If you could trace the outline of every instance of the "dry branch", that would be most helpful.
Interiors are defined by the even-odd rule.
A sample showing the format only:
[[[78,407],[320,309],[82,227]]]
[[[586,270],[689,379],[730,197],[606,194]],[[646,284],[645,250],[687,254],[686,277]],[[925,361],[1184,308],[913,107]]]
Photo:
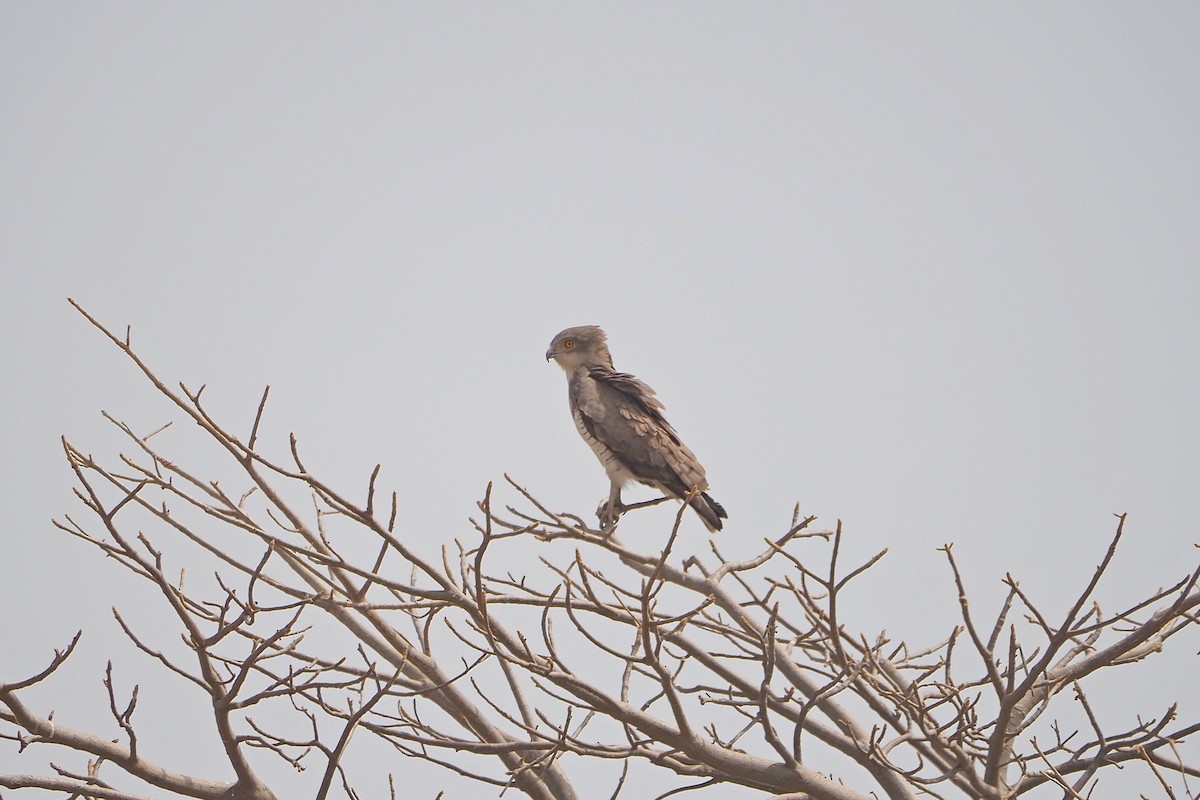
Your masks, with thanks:
[[[52,746],[90,760],[88,769],[0,776],[0,785],[119,800],[142,796],[145,784],[177,797],[272,799],[269,774],[253,768],[248,751],[266,751],[297,769],[317,760],[312,797],[359,796],[355,783],[382,784],[382,776],[351,774],[346,757],[361,736],[489,786],[544,800],[598,795],[574,788],[565,756],[616,762],[611,797],[627,792],[633,768],[677,774],[677,789],[709,787],[714,797],[733,784],[776,797],[840,800],[932,797],[1014,798],[1052,785],[1064,797],[1088,797],[1114,765],[1142,764],[1148,787],[1188,798],[1187,779],[1200,777],[1191,740],[1200,724],[1175,722],[1179,709],[1138,719],[1123,731],[1106,730],[1086,685],[1101,669],[1131,670],[1197,621],[1199,569],[1112,616],[1093,605],[1127,528],[1124,515],[1095,573],[1056,622],[1013,580],[995,619],[981,622],[949,547],[945,551],[960,605],[942,643],[920,647],[850,627],[839,601],[869,578],[884,554],[848,567],[842,564],[843,529],[819,530],[796,512],[787,530],[763,541],[760,555],[733,563],[712,543],[710,556],[676,553],[683,510],[650,553],[556,511],[516,482],[487,487],[472,526],[430,557],[407,540],[395,493],[379,518],[380,466],[372,470],[361,505],[308,470],[293,435],[281,461],[266,453],[260,435],[270,392],[263,391],[244,441],[205,408],[200,390],[172,389],[134,352],[129,335],[117,337],[79,309],[228,461],[221,482],[201,474],[192,455],[167,453],[177,428],[145,435],[110,416],[131,450],[108,464],[63,440],[88,521],[65,516],[56,526],[111,557],[150,587],[175,618],[183,647],[133,627],[118,611],[115,620],[151,669],[205,695],[233,781],[199,779],[147,761],[139,750],[138,691],[118,692],[110,666],[103,683],[115,731],[92,734],[63,727],[26,706],[21,693],[52,680],[79,637],[33,676],[0,685],[0,736],[22,753]],[[491,567],[508,554],[539,552],[520,575],[500,574]],[[181,563],[210,563],[212,580],[172,578]],[[500,489],[512,498],[498,511]]]

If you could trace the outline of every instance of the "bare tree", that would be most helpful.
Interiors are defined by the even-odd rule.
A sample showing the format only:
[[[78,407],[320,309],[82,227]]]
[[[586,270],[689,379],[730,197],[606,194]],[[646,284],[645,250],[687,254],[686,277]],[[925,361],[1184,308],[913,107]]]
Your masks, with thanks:
[[[346,758],[354,735],[372,737],[399,755],[426,760],[501,791],[510,787],[539,800],[638,794],[626,784],[631,764],[651,765],[676,776],[678,789],[746,787],[779,799],[1088,797],[1111,768],[1139,764],[1149,792],[1166,797],[1196,797],[1200,768],[1186,754],[1200,723],[1179,722],[1175,706],[1154,710],[1122,730],[1105,729],[1084,686],[1102,669],[1132,669],[1198,620],[1200,567],[1117,614],[1104,613],[1094,598],[1124,533],[1124,515],[1093,576],[1064,614],[1052,618],[1009,577],[1007,598],[993,620],[978,621],[949,546],[944,551],[960,602],[946,640],[924,649],[848,629],[839,616],[839,598],[884,555],[847,569],[840,561],[841,529],[823,531],[799,514],[751,560],[728,561],[713,538],[710,555],[682,557],[674,552],[682,510],[660,551],[644,552],[570,514],[557,513],[510,479],[500,508],[489,485],[474,524],[429,559],[402,532],[396,494],[382,499],[375,467],[362,500],[353,499],[307,470],[293,436],[287,462],[270,458],[258,444],[267,391],[244,438],[208,414],[199,389],[171,388],[134,352],[128,334],[119,338],[81,310],[234,466],[236,487],[198,474],[160,450],[154,438],[110,417],[128,439],[130,454],[104,464],[64,439],[63,446],[88,516],[55,522],[152,585],[178,622],[187,650],[173,654],[116,614],[116,622],[154,668],[207,697],[233,782],[182,774],[142,757],[135,715],[139,692],[118,693],[110,665],[104,679],[114,725],[102,733],[71,730],[22,700],[28,688],[51,681],[75,648],[79,635],[34,675],[0,684],[0,735],[20,752],[58,748],[82,763],[34,774],[0,774],[0,787],[50,789],[72,797],[130,800],[151,786],[162,796],[264,800],[278,796],[247,755],[257,748],[294,765],[315,764],[311,797],[359,796],[364,781],[381,786],[381,775],[351,774]],[[613,786],[582,791],[563,762],[566,755],[613,762]],[[532,543],[545,555],[516,574],[491,566]],[[216,565],[212,581],[183,580],[178,565],[202,559]],[[323,629],[350,643],[340,650],[319,646]]]

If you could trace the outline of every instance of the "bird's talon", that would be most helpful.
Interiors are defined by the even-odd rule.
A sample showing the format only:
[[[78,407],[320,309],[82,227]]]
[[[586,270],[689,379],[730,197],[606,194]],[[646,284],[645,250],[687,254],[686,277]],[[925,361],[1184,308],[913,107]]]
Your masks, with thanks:
[[[596,511],[596,514],[599,521],[599,527],[601,531],[609,531],[614,529],[621,514],[626,507],[620,503],[612,504],[606,499],[601,502]]]

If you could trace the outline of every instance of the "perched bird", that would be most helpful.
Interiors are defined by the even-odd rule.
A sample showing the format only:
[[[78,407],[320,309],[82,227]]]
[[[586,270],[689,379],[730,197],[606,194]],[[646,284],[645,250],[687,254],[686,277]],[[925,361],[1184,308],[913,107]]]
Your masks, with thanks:
[[[698,492],[689,502],[711,532],[721,530],[726,511],[707,492],[708,484],[704,469],[662,414],[663,406],[649,386],[633,376],[615,371],[604,331],[595,325],[566,328],[554,337],[546,354],[546,360],[554,359],[565,371],[568,383],[570,409],[578,431],[603,465],[611,481],[610,495],[598,511],[602,529],[611,527],[623,509],[620,498],[621,488],[631,479],[662,490],[667,496],[683,500],[690,492]]]

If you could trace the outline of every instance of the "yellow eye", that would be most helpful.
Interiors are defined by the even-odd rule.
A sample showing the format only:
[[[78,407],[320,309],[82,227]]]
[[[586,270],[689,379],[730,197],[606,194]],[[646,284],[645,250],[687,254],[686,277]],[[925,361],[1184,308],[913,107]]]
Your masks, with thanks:
[[[574,348],[575,344],[573,340],[566,340],[563,344],[564,349],[568,350]]]

